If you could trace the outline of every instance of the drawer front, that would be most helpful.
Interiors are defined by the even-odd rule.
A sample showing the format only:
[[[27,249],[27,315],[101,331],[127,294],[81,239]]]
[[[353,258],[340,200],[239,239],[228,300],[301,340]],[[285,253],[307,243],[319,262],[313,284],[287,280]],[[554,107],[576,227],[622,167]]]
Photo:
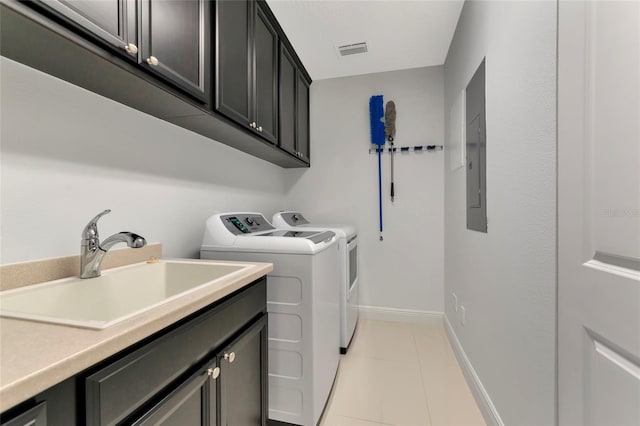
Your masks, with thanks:
[[[86,381],[87,425],[92,426],[113,425],[124,419],[143,404],[229,339],[257,314],[266,311],[266,279],[263,279],[230,299],[215,306],[206,312],[88,377]]]

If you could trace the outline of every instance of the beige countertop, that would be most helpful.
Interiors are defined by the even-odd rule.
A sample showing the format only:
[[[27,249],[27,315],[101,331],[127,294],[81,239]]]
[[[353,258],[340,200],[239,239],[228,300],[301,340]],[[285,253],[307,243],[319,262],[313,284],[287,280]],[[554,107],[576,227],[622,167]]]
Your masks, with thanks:
[[[102,330],[89,329],[23,320],[4,318],[0,318],[0,413],[101,361],[114,354],[247,285],[272,271],[274,267],[268,263],[217,261],[200,261],[209,262],[250,265],[242,274],[227,278],[213,285],[208,285]]]

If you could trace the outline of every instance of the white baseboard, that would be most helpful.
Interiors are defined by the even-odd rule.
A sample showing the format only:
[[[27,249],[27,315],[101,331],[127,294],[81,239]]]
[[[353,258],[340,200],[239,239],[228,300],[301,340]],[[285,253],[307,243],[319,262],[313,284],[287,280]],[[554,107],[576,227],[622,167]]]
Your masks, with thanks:
[[[362,319],[396,322],[415,323],[441,325],[443,324],[443,319],[444,313],[435,311],[426,311],[402,309],[380,307],[366,306],[359,305],[359,317]]]
[[[446,315],[443,315],[444,319],[444,327],[447,333],[448,337],[457,359],[462,369],[463,373],[487,424],[497,426],[505,426],[497,410],[480,380],[455,333]]]

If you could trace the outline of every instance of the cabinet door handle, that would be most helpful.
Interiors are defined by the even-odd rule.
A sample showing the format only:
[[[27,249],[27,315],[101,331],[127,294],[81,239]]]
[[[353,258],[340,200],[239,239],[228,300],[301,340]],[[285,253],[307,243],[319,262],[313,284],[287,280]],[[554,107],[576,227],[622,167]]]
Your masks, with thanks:
[[[249,123],[249,125],[250,127],[255,129],[256,127],[256,123],[254,122],[253,122]]]
[[[262,132],[263,130],[262,126],[260,126],[257,128],[258,132]]]
[[[214,367],[216,368],[210,368],[207,370],[207,374],[214,380],[218,378],[220,374],[220,368],[218,367]]]
[[[227,359],[229,363],[233,363],[235,359],[235,352],[229,352],[231,353],[226,353],[224,354],[224,358],[226,361]]]
[[[156,66],[160,63],[159,62],[158,59],[154,56],[150,56],[146,61],[149,65]]]
[[[128,43],[124,48],[126,52],[132,55],[133,55],[137,54],[138,50],[137,46],[132,43]]]

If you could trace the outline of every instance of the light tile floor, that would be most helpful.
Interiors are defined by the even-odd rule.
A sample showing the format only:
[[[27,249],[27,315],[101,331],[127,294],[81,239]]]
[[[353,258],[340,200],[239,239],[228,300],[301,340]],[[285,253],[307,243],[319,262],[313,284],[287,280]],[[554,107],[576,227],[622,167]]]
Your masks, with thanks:
[[[361,319],[347,355],[341,356],[340,365],[333,391],[320,424],[324,426],[369,426],[382,425],[405,426],[467,426],[486,425],[457,362],[443,327],[436,325],[412,324],[365,320]]]

